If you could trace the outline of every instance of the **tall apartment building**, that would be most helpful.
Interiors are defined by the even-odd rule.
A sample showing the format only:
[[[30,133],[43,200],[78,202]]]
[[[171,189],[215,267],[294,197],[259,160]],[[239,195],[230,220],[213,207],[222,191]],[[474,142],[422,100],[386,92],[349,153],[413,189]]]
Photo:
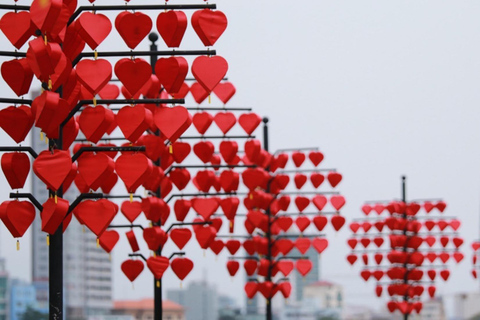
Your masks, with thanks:
[[[218,305],[217,292],[215,288],[208,285],[207,281],[200,281],[198,282],[191,282],[185,290],[180,289],[168,290],[167,293],[167,299],[172,301],[184,307],[185,309],[185,320],[212,320],[218,318]]]
[[[64,273],[64,313],[69,320],[82,320],[91,315],[106,315],[112,307],[112,268],[109,255],[96,245],[96,236],[88,230],[86,230],[73,218],[64,235],[64,251],[63,255]],[[38,214],[32,227],[32,280],[35,287],[39,303],[48,305],[48,248],[46,240],[46,233],[41,231],[41,220]],[[48,191],[43,183],[37,177],[32,178],[32,194],[42,203],[48,199]],[[39,131],[35,129],[32,135],[32,146],[37,153],[47,148],[45,141],[41,141]],[[79,195],[73,183],[69,190],[63,197],[71,202]]]

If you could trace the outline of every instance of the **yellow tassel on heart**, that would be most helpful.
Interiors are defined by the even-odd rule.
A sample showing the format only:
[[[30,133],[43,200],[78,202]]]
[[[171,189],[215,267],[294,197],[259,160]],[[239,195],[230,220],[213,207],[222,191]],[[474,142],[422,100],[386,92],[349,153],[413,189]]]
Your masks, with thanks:
[[[98,54],[97,50],[94,50],[94,60],[97,60],[98,56]]]
[[[97,100],[96,97],[93,97],[92,101],[94,106],[95,108],[97,104]]]
[[[169,146],[169,153],[172,154],[173,154],[173,146],[171,143]]]
[[[54,197],[55,204],[59,203],[58,202],[58,198],[56,193]]]
[[[48,137],[45,137],[45,142],[48,146],[49,143],[49,141]]]
[[[52,80],[50,78],[48,81],[48,89],[51,90],[52,90],[53,86],[52,84]]]
[[[156,253],[157,252],[153,251],[153,257],[156,257]]]
[[[209,95],[208,98],[208,103],[211,104],[211,95]]]
[[[45,137],[43,132],[40,132],[40,140],[43,141],[45,140]]]
[[[51,245],[50,244],[50,241],[49,236],[47,233],[46,240],[47,246]]]
[[[130,193],[130,203],[133,203],[133,193]]]
[[[85,227],[86,226],[82,225],[82,233],[83,233],[87,232],[85,231]]]
[[[18,239],[16,245],[16,250],[19,251],[20,249],[20,243]]]
[[[48,43],[47,37],[48,36],[44,35],[44,44],[47,45]],[[47,1],[42,1],[45,2]]]
[[[97,248],[101,247],[100,246],[100,242],[98,237],[96,241]]]
[[[269,305],[270,303],[270,301],[268,300],[266,300],[266,304]]]
[[[232,228],[233,226],[233,222],[231,219],[230,222],[229,227]]]
[[[160,288],[161,285],[159,280],[157,280],[156,283],[157,288]]]

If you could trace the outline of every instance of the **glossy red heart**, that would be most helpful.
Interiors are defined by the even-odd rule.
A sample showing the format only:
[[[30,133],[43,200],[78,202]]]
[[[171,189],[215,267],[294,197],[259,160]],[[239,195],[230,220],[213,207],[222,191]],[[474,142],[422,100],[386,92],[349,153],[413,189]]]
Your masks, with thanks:
[[[178,56],[176,57],[162,58],[158,59],[155,65],[155,72],[160,82],[165,89],[169,94],[173,95],[179,92],[183,85],[188,71],[188,63],[186,59]]]
[[[28,93],[30,88],[31,83],[34,75],[28,63],[27,59],[23,58],[3,62],[1,66],[1,73],[4,80],[15,93],[18,97]]]
[[[114,71],[116,75],[131,95],[130,97],[125,97],[128,99],[136,95],[145,84],[150,80],[152,73],[152,68],[150,64],[143,59],[139,58],[132,59],[128,58],[123,58],[118,61],[115,65]]]
[[[209,246],[212,251],[213,252],[217,255],[223,250],[224,246],[224,242],[221,240],[213,240],[210,244],[210,246]]]
[[[30,13],[27,11],[23,11],[19,12],[8,12],[1,17],[0,24],[0,28],[12,45],[18,49],[20,49],[25,43],[34,33],[36,27],[31,20]]]
[[[35,174],[41,180],[46,184],[48,188],[54,191],[58,190],[70,172],[72,167],[72,161],[68,151],[54,150],[53,155],[50,151],[46,150],[40,153],[33,163],[33,170]]]
[[[220,175],[220,184],[223,190],[228,193],[238,190],[239,184],[239,173],[236,172],[232,170],[224,170]]]
[[[312,202],[319,211],[322,211],[325,206],[327,203],[327,199],[325,196],[321,195],[317,195],[312,198]]]
[[[46,232],[52,235],[56,232],[60,225],[64,220],[68,212],[69,208],[69,203],[67,200],[60,198],[50,198],[42,205],[43,209],[41,213],[42,225],[42,231]]]
[[[215,212],[218,208],[219,206],[219,202],[218,198],[195,198],[191,199],[192,206],[194,210],[206,220],[208,220]]]
[[[170,237],[181,251],[191,238],[192,234],[192,233],[189,229],[185,228],[176,228],[170,231]]]
[[[311,151],[308,156],[313,165],[316,167],[323,161],[324,157],[323,153],[319,151]]]
[[[147,260],[147,266],[150,270],[156,279],[161,279],[164,273],[169,266],[170,263],[168,258],[161,256],[157,256],[159,257],[149,257]]]
[[[171,147],[172,151],[173,160],[177,163],[182,163],[186,157],[190,154],[191,150],[191,145],[185,142],[180,142],[176,141],[178,142],[173,143],[172,148]]]
[[[228,23],[225,14],[219,10],[213,11],[209,9],[205,9],[194,12],[191,19],[192,26],[202,42],[206,46],[213,46],[220,36],[222,35],[226,28]]]
[[[295,246],[301,254],[305,254],[307,252],[311,245],[311,240],[307,238],[297,238],[295,241]]]
[[[15,152],[11,153],[4,153],[1,158],[1,167],[4,174],[9,184],[12,189],[16,189],[23,188],[27,177],[30,170],[30,161],[28,155],[24,153]]]
[[[173,259],[171,263],[171,266],[172,270],[180,280],[184,280],[186,276],[190,273],[193,268],[194,264],[193,263],[190,259],[184,257],[180,258],[178,257],[174,259]]]
[[[78,160],[78,171],[86,185],[91,189],[96,190],[100,187],[107,178],[109,178],[114,171],[115,166],[113,160],[105,154],[101,153],[96,154],[88,152],[83,154]]]
[[[144,269],[144,265],[142,261],[140,260],[126,260],[121,264],[121,268],[122,272],[126,275],[129,280],[133,282],[143,270]]]
[[[116,116],[116,122],[126,139],[133,143],[138,140],[143,133],[150,128],[153,123],[153,116],[150,110],[146,109],[143,105],[137,105],[133,107],[127,106],[120,109]]]
[[[174,170],[170,171],[169,175],[172,182],[174,183],[178,190],[183,190],[188,184],[190,180],[190,174],[188,170],[184,168],[175,168]]]
[[[292,154],[292,159],[296,167],[300,167],[302,165],[306,158],[305,154],[300,152],[295,152],[293,153]]]
[[[311,271],[312,267],[313,266],[311,261],[307,259],[301,259],[296,261],[296,268],[299,273],[303,276],[305,276]]]
[[[192,118],[190,114],[186,108],[179,106],[170,108],[166,107],[161,107],[157,109],[154,115],[154,120],[155,124],[164,136],[168,139],[173,143],[188,129],[192,122]]]
[[[259,187],[265,190],[270,176],[269,175],[266,171],[260,168],[248,168],[242,172],[242,178],[245,185],[250,190],[254,190]]]
[[[181,11],[175,10],[170,10],[159,14],[156,21],[157,29],[162,38],[169,48],[181,46],[180,45],[187,27],[187,18],[185,13]]]
[[[17,107],[11,106],[0,110],[0,126],[15,142],[20,143],[22,142],[30,131],[33,125],[34,121],[34,117],[31,111],[31,108],[24,105]]]
[[[326,225],[328,221],[326,217],[321,215],[313,218],[313,220],[312,220],[318,231],[322,231]]]
[[[95,95],[98,93],[102,92],[102,96],[106,93],[101,89],[105,90],[108,83],[112,77],[112,67],[109,61],[104,59],[88,60],[90,59],[83,59],[77,64],[76,69],[76,73],[80,82],[91,94]],[[108,86],[114,86],[118,91],[118,87],[114,85],[110,85]],[[107,98],[112,98],[110,97],[104,97]]]
[[[127,201],[122,202],[120,210],[130,223],[133,223],[136,219],[142,212],[142,203],[138,201],[133,201],[131,202],[127,200]]]
[[[137,12],[133,13],[127,11],[123,11],[117,16],[115,20],[115,27],[122,38],[130,49],[135,49],[140,42],[149,34],[152,28],[153,23],[149,16],[141,12]]]
[[[188,200],[184,199],[180,199],[175,202],[174,209],[175,215],[177,219],[177,221],[183,222],[191,207],[191,202]]]
[[[325,178],[321,173],[312,173],[310,177],[311,182],[315,189],[316,188],[317,188],[324,182]]]
[[[236,90],[234,86],[231,82],[224,82],[220,83],[215,87],[213,91],[223,104],[227,104],[228,102],[233,96],[236,92]]]
[[[154,222],[160,222],[163,224],[167,219],[170,213],[170,207],[163,199],[155,197],[148,197],[142,199],[142,209],[145,214],[146,218]]]
[[[79,34],[92,50],[95,50],[105,39],[109,34],[112,28],[112,25],[109,18],[101,14],[97,14],[89,12],[83,12],[77,20],[76,26],[77,25]]]
[[[209,91],[208,93],[198,82],[194,82],[191,86],[189,90],[191,93],[194,99],[197,104],[201,104],[209,95]]]
[[[3,222],[13,237],[22,237],[26,231],[33,222],[35,218],[35,208],[30,202],[26,201],[4,201],[0,206],[0,217]]]
[[[108,253],[110,253],[118,241],[119,239],[119,235],[117,231],[113,230],[108,230],[104,232],[103,232],[101,236],[99,238],[99,245]]]
[[[74,213],[79,221],[80,221],[84,224],[98,237],[105,231],[114,218],[117,212],[115,205],[111,202],[105,199],[101,199],[96,201],[86,200],[82,202],[74,209]]]
[[[309,218],[305,216],[300,216],[296,218],[295,223],[300,231],[301,232],[302,232],[309,226],[311,222]]]
[[[238,121],[240,125],[247,134],[247,135],[251,135],[262,121],[261,117],[255,113],[247,113],[239,116]]]
[[[200,56],[195,59],[192,64],[191,70],[193,75],[198,82],[208,93],[212,92],[217,85],[225,76],[228,70],[228,64],[226,60],[222,57],[217,55],[212,57]]]

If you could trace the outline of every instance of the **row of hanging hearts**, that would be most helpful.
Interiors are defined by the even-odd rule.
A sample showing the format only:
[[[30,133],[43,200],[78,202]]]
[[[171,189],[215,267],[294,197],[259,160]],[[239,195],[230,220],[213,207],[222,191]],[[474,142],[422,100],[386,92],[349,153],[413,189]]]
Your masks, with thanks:
[[[74,22],[67,26],[68,21],[77,8],[76,0],[72,0],[67,2],[50,0],[34,0],[29,11],[10,12],[2,16],[0,23],[0,28],[12,44],[19,50],[38,28],[51,39],[66,46],[73,46],[73,40],[82,51],[86,43],[93,51],[105,40],[112,30],[112,24],[109,18],[102,14],[87,12],[82,13]],[[133,50],[151,31],[153,23],[149,16],[140,12],[123,11],[115,18],[115,27],[122,38],[129,48]],[[202,9],[194,12],[191,18],[192,27],[205,46],[213,46],[226,29],[228,22],[224,13],[218,10]],[[188,24],[187,16],[184,12],[170,10],[159,14],[156,20],[156,27],[166,45],[173,48],[180,46],[182,40]]]
[[[403,235],[389,235],[390,245],[391,248],[402,247],[417,249],[423,244],[425,244],[429,247],[432,248],[434,244],[438,241],[443,248],[447,247],[451,243],[453,247],[458,248],[464,243],[463,239],[459,237],[439,236],[438,237],[430,236],[421,237],[415,236],[408,237]],[[364,237],[360,239],[354,238],[347,240],[348,245],[354,250],[359,242],[364,248],[368,248],[371,243],[374,243],[377,247],[381,247],[384,242],[384,237],[366,238]]]
[[[446,251],[439,251],[437,252],[432,252],[424,253],[425,257],[430,263],[434,263],[436,259],[440,260],[443,263],[447,263],[450,258],[454,259],[456,263],[460,263],[464,258],[464,254],[460,252],[456,251],[452,253],[444,252]],[[360,256],[364,264],[365,265],[369,265],[370,260],[369,259],[369,254],[366,253],[360,254],[361,253],[352,254],[347,256],[347,260],[353,265],[357,260]],[[381,253],[372,253],[374,262],[375,261],[376,265],[380,265],[385,257],[388,256]]]
[[[411,253],[400,251],[392,250],[391,252],[385,255],[389,262],[395,264],[395,263],[402,264],[408,263],[409,264],[413,264],[419,266],[423,265],[425,258],[432,263],[438,258],[445,264],[451,257],[458,263],[465,257],[462,253],[457,251],[451,254],[442,250],[440,253],[434,252],[427,252],[423,253],[418,251]],[[347,257],[347,261],[352,265],[358,260],[359,254],[350,253]],[[375,253],[374,259],[379,265],[384,257],[381,253]],[[369,264],[368,263],[368,254],[362,254],[361,256],[365,265]]]
[[[165,271],[170,267],[174,273],[180,280],[184,280],[192,270],[194,266],[193,261],[186,257],[176,257],[170,262],[168,258],[161,256],[150,256],[146,261],[147,266],[152,273],[156,279],[161,279]],[[127,278],[132,282],[141,274],[144,269],[144,263],[140,260],[125,260],[121,265],[121,269]]]
[[[407,296],[410,298],[419,297],[425,293],[425,288],[430,298],[435,297],[436,289],[434,285],[427,286],[414,285],[394,284],[386,286],[387,292],[390,297],[396,296]],[[376,292],[377,297],[381,297],[384,290],[383,286],[377,285],[375,289],[375,294]]]
[[[401,214],[405,213],[410,216],[415,216],[422,207],[426,213],[430,213],[433,209],[437,209],[442,214],[446,208],[447,204],[443,201],[433,202],[427,201],[422,204],[419,204],[415,202],[409,203],[406,206],[404,202],[397,201],[393,201],[387,205],[379,204],[372,205],[366,204],[362,206],[361,210],[365,215],[369,215],[373,211],[380,215],[386,210],[387,210],[390,215],[396,213]]]
[[[415,312],[419,315],[422,310],[423,306],[423,303],[419,301],[415,302],[399,301],[389,301],[387,304],[387,308],[391,314],[397,310],[401,312],[403,314],[413,314],[413,312]]]
[[[406,281],[417,282],[421,281],[426,274],[430,280],[433,281],[436,279],[437,273],[445,281],[447,281],[450,275],[450,270],[444,269],[438,272],[432,269],[428,270],[425,272],[421,270],[417,269],[409,269],[408,271],[404,268],[395,267],[391,268],[384,272],[383,270],[371,270],[365,269],[361,271],[361,276],[366,282],[370,279],[374,279],[379,282],[385,275],[391,280],[399,280]]]
[[[279,283],[274,283],[270,281],[258,282],[249,281],[245,285],[244,289],[248,299],[252,299],[259,292],[267,299],[272,299],[279,291],[285,299],[290,296],[292,288],[290,283],[286,281]]]
[[[431,220],[427,220],[423,223],[418,221],[414,224],[416,225],[420,224],[424,227],[429,231],[431,231],[437,226],[440,231],[444,231],[449,226],[453,231],[457,231],[461,224],[461,223],[458,219],[447,220],[441,219],[437,221]],[[387,222],[389,222],[393,227],[394,223],[389,221],[395,221],[392,219],[388,220],[383,220],[385,221],[380,220],[373,223],[369,222],[365,222],[361,223],[353,222],[349,225],[353,233],[357,233],[360,228],[366,233],[374,226],[379,232],[383,232],[382,231]]]
[[[300,259],[295,262],[289,260],[285,260],[275,261],[275,262],[272,268],[271,263],[266,259],[262,259],[258,262],[255,260],[249,259],[244,262],[244,267],[246,272],[249,277],[255,274],[255,272],[260,276],[267,277],[268,271],[271,268],[272,276],[276,276],[277,272],[281,272],[286,278],[294,268],[298,271],[300,275],[305,276],[310,272],[313,266],[312,262],[307,259]],[[227,269],[231,277],[235,276],[240,267],[240,263],[235,260],[229,260],[226,264]]]

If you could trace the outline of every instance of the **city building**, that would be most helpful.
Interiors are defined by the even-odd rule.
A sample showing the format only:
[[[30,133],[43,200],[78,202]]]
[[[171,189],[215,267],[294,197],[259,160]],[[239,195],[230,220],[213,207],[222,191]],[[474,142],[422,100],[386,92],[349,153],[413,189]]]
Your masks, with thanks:
[[[218,303],[217,292],[215,288],[208,285],[208,283],[204,281],[197,282],[191,282],[185,290],[181,289],[167,290],[167,299],[179,304],[185,308],[185,320],[210,320],[218,318]]]
[[[127,315],[131,316],[135,320],[152,320],[154,315],[154,309],[153,311],[154,302],[152,298],[149,298],[136,301],[132,300],[116,301],[114,303],[114,307],[111,313],[114,315]],[[184,307],[174,302],[167,300],[163,300],[162,303],[163,312],[162,316],[162,320],[186,320]],[[107,320],[111,320],[108,317]]]
[[[453,315],[452,320],[457,320],[470,319],[476,317],[480,317],[480,292],[472,292],[468,293],[461,293],[453,295]]]
[[[64,234],[64,255],[63,259],[64,271],[64,303],[66,318],[70,320],[83,319],[90,315],[106,315],[112,307],[112,268],[109,255],[96,245],[96,236],[91,232],[83,228],[74,217]],[[32,227],[32,280],[36,290],[37,300],[40,305],[48,306],[48,280],[49,276],[48,267],[48,248],[46,240],[46,233],[42,232],[40,215],[37,215]],[[41,203],[45,202],[48,197],[48,191],[43,182],[34,176],[32,180],[32,192],[35,198]],[[45,141],[41,141],[38,129],[34,128],[32,135],[32,145],[37,154],[47,148]],[[69,190],[65,193],[64,198],[72,202],[79,194],[73,183]]]
[[[5,260],[4,258],[0,258],[0,320],[5,320],[9,319],[9,294],[8,296],[9,289],[8,284],[9,286],[9,278],[5,265]]]
[[[423,302],[423,306],[422,310],[420,314],[422,320],[446,320],[446,316],[444,306],[443,300],[441,297],[437,297]]]
[[[301,302],[303,300],[304,288],[307,286],[320,280],[320,255],[312,246],[305,254],[301,254],[295,247],[287,256],[296,257],[302,256],[308,258],[312,263],[312,268],[310,272],[303,277],[295,268],[292,272],[289,277],[292,285],[292,291],[291,298],[288,300]]]
[[[10,320],[21,320],[23,315],[27,310],[29,308],[36,310],[36,291],[34,286],[30,284],[20,280],[12,280],[10,286],[10,309],[9,307]]]
[[[313,301],[316,306],[321,309],[332,309],[340,311],[343,307],[343,287],[337,284],[332,283],[327,281],[318,281],[308,285],[303,288],[303,296],[305,300],[309,300]]]

